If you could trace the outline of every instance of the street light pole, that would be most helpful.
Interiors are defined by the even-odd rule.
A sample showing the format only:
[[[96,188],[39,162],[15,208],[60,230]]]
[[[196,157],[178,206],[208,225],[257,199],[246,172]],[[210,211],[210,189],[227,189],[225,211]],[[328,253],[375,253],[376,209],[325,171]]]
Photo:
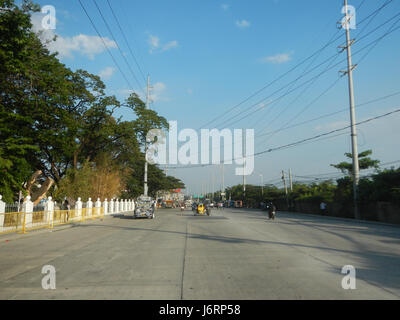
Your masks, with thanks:
[[[145,158],[144,177],[144,195],[147,196],[148,196],[148,186],[147,182],[148,178],[148,171],[147,152],[147,137],[145,137]],[[149,85],[150,77],[148,74],[147,79],[147,84],[146,103],[146,109],[149,109]]]

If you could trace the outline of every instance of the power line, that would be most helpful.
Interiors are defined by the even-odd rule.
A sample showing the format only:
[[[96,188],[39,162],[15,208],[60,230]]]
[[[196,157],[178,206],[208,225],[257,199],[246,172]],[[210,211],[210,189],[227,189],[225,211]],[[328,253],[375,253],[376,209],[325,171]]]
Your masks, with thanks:
[[[201,129],[203,126],[211,124],[225,115],[228,114],[260,93],[280,80],[298,68],[306,62],[311,59],[326,48],[331,44],[335,42],[342,37],[341,35],[330,41],[321,48],[306,58],[286,72],[280,76],[271,81],[255,92],[237,104],[225,111],[219,116],[215,117],[215,118],[199,127],[197,130]],[[380,11],[391,2],[394,0],[388,0],[385,4],[380,7],[373,12],[366,18],[359,22],[358,25],[363,24],[369,17],[375,13]],[[360,8],[364,3],[364,1],[357,7]]]
[[[309,138],[304,139],[291,143],[272,148],[256,153],[252,155],[248,155],[245,157],[254,157],[268,153],[297,146],[309,141],[315,140],[347,129],[351,127],[351,125],[344,127],[327,132],[313,136]],[[354,125],[361,125],[379,119],[383,118],[396,113],[400,112],[400,108],[389,112],[361,121]],[[169,169],[179,169],[196,168],[207,167],[218,164],[204,164],[202,165],[196,165],[181,167],[169,167]],[[234,161],[244,158],[242,157],[238,158],[231,159]]]
[[[336,80],[326,89],[326,90],[310,103],[303,108],[297,115],[287,122],[282,126],[281,127],[277,132],[281,129],[286,126],[301,115],[303,113],[312,105],[335,86],[339,82],[340,78]],[[361,35],[369,25],[376,17],[384,7],[388,5],[389,3],[393,1],[394,0],[387,0],[386,3],[376,10],[373,14],[369,15],[366,19],[362,20],[364,21],[370,17],[371,15],[372,17],[370,20],[358,34],[357,36]],[[287,110],[290,105],[290,103],[278,116],[274,118],[272,122],[273,122],[282,114]],[[313,83],[311,83],[308,87],[304,89],[302,93],[298,96],[296,98],[291,104],[298,99],[298,97],[304,93]],[[367,53],[366,56],[375,47],[380,42],[376,42],[373,46]],[[265,143],[275,134],[271,134],[263,143]],[[358,6],[357,10],[364,4],[365,0]],[[359,63],[363,60],[364,56],[360,61]],[[328,69],[330,65],[332,62],[328,65]],[[257,138],[261,136],[257,135]],[[314,82],[318,79],[317,77]],[[269,125],[271,124],[270,122]]]
[[[243,120],[261,110],[257,109],[253,111],[251,109],[270,97],[281,90],[289,85],[293,82],[292,82],[277,90],[275,92],[259,101],[248,108],[249,113],[248,113],[239,119],[228,124],[231,125],[238,122]],[[353,53],[353,56],[360,53],[372,45],[373,45],[380,41],[388,35],[399,29],[399,27],[396,27],[386,33],[377,39],[376,39],[357,51],[356,53]],[[290,93],[300,88],[321,75],[319,74],[301,84],[294,89],[290,91]],[[348,59],[345,58],[340,61],[328,69],[327,71],[331,70],[339,65]],[[330,59],[337,55],[334,55],[313,69],[317,68],[321,65],[325,63]],[[279,100],[285,97],[287,95],[282,95],[273,101]],[[241,114],[237,114],[226,121],[231,120]],[[301,76],[302,77],[314,70],[312,70]]]
[[[142,86],[138,80],[130,64],[123,53],[111,29],[102,12],[96,1],[97,0],[93,0],[93,2],[95,5],[101,17],[113,39],[117,46],[117,48],[129,69],[131,74],[135,80],[143,94],[145,95],[144,90],[143,92]]]
[[[264,133],[256,136],[259,137],[267,135],[271,135],[276,133],[282,131],[296,127],[328,117],[347,111],[348,111],[348,107],[340,110],[320,116],[315,118],[298,123],[290,126],[286,126],[276,130]],[[390,98],[397,95],[400,95],[400,91],[396,92],[376,99],[374,99],[357,105],[354,107],[358,108],[377,102]]]
[[[283,108],[283,110],[268,124],[270,125],[274,122],[284,113],[303,95],[306,91],[312,87],[315,83],[325,72],[336,59],[337,59],[338,55],[337,55],[330,61],[327,68],[322,72],[307,86],[289,103]],[[259,119],[256,123],[257,124],[264,120],[266,116],[273,108],[269,108],[268,110],[269,111],[264,114],[264,116]],[[316,60],[319,57],[317,56],[312,62],[303,72],[303,73],[307,71]],[[291,86],[286,93],[286,94],[290,94],[290,89],[294,87],[292,86]],[[297,83],[297,81],[293,84]]]
[[[346,173],[332,172],[328,173],[310,175],[294,175],[295,177],[312,180],[330,180],[339,178],[347,175]],[[396,160],[390,162],[379,164],[379,168],[373,168],[365,169],[362,171],[380,170],[384,170],[388,168],[383,168],[380,166],[386,166],[398,163],[400,163],[400,160]],[[323,177],[325,176],[333,176],[331,177]]]
[[[315,103],[323,96],[328,93],[331,89],[337,85],[341,79],[342,78],[338,78],[326,89],[319,95],[313,100],[308,104],[298,113],[291,119],[284,124],[284,125],[280,127],[280,129],[284,127],[296,119],[303,113],[311,106]],[[271,137],[272,139],[273,134],[269,136],[263,143],[266,143]],[[260,137],[260,135],[257,135],[257,137]],[[316,78],[314,82],[317,80]],[[313,84],[312,82],[311,85]]]
[[[140,66],[134,53],[133,52],[125,34],[115,13],[113,9],[109,0],[107,0],[108,5],[117,24],[127,46],[135,62],[138,69],[141,74],[144,81],[146,84],[146,78]]]
[[[341,37],[338,37],[333,40],[329,42],[312,54],[306,58],[286,72],[277,78],[271,81],[255,92],[237,104],[227,110],[220,116],[218,116],[205,124],[198,128],[198,130],[202,128],[203,126],[207,124],[208,125],[214,122],[220,118],[222,116],[234,110],[254,97],[283,78],[292,72],[311,59],[326,48],[332,43],[333,43],[339,39]]]
[[[305,142],[317,139],[331,134],[334,133],[345,130],[351,127],[351,125],[340,128],[308,138],[292,143],[285,145],[273,148],[268,149],[261,152],[256,153],[252,156],[256,156],[271,152],[296,146]],[[400,112],[400,109],[397,109],[390,112],[371,118],[368,119],[357,123],[354,125],[359,125],[367,123],[393,114],[396,113]]]
[[[124,79],[128,85],[128,87],[132,89],[133,91],[133,87],[126,76],[117,62],[115,58],[109,49],[103,38],[97,28],[87,11],[83,4],[82,4],[81,0],[78,0],[80,4],[80,5],[88,18],[92,26],[98,35],[102,42],[109,55],[110,55],[114,63],[122,75]]]

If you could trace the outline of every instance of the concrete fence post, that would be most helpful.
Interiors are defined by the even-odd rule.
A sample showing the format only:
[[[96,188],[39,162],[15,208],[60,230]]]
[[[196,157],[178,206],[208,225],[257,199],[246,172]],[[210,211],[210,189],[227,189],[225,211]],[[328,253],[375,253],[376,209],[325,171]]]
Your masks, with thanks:
[[[115,199],[111,198],[109,206],[109,213],[112,214],[114,213],[114,200]]]
[[[108,202],[106,197],[105,200],[103,202],[103,215],[105,215],[103,216],[108,215]]]
[[[92,215],[93,202],[92,201],[90,197],[89,197],[87,202],[86,205],[86,216],[91,217]]]
[[[119,213],[120,209],[119,211],[119,201],[117,198],[115,201],[115,213]]]
[[[27,200],[23,203],[23,207],[22,210],[25,214],[24,221],[24,227],[27,228],[32,227],[33,217],[33,203],[31,200],[31,196],[27,196],[26,199]]]
[[[5,217],[5,203],[6,202],[2,201],[2,195],[0,195],[0,233],[3,229]]]
[[[100,216],[101,210],[101,203],[100,198],[97,198],[97,201],[95,203],[95,216]]]
[[[124,212],[128,211],[127,208],[127,199],[124,199]]]
[[[75,204],[75,214],[77,219],[79,220],[80,217],[82,217],[82,202],[80,197],[79,196]]]
[[[46,220],[49,226],[53,226],[54,214],[54,201],[53,201],[51,196],[49,196],[45,205],[45,209],[46,215],[47,215]]]

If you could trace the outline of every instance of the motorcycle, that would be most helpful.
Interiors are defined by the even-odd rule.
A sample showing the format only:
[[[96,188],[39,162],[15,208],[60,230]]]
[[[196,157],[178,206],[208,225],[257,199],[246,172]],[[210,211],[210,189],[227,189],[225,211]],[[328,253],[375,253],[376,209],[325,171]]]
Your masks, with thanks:
[[[275,211],[271,211],[270,213],[269,211],[269,219],[270,219],[274,220],[275,219],[275,215],[276,215]]]
[[[270,203],[267,207],[268,208],[268,212],[269,218],[270,219],[274,220],[275,218],[276,212],[276,208],[274,204]]]

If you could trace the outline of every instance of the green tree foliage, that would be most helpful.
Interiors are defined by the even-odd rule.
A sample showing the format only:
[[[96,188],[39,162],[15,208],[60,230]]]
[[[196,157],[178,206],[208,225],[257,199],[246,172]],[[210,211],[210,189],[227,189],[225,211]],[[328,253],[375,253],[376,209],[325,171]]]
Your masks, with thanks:
[[[368,202],[384,201],[389,202],[396,203],[400,204],[400,168],[396,169],[392,168],[381,171],[376,174],[372,175],[372,177],[366,178],[360,180],[359,191],[359,196],[361,201]]]
[[[98,76],[91,74],[84,70],[72,71],[59,61],[56,53],[52,55],[31,28],[30,13],[40,10],[38,6],[26,0],[18,7],[13,0],[0,0],[0,80],[0,192],[7,201],[11,201],[34,172],[42,171],[38,183],[50,178],[56,182],[55,189],[64,185],[66,181],[73,186],[75,182],[79,191],[87,174],[99,174],[94,170],[90,171],[87,167],[99,167],[98,160],[105,152],[114,165],[114,170],[119,171],[127,169],[128,174],[123,175],[123,183],[132,195],[141,192],[143,178],[144,156],[143,152],[144,138],[149,130],[154,128],[168,129],[167,120],[152,110],[146,110],[145,105],[136,94],[132,94],[127,100],[125,105],[131,108],[137,117],[132,122],[114,118],[113,111],[122,106],[116,98],[105,94],[105,86]],[[149,183],[151,192],[154,193],[161,188],[182,185],[182,183],[169,178],[156,166],[149,166]],[[83,178],[76,179],[81,173]]]
[[[373,168],[377,169],[379,166],[380,161],[378,160],[374,160],[369,157],[372,153],[372,150],[367,150],[358,154],[359,162],[359,166],[360,170],[364,170],[366,169]],[[336,168],[340,170],[349,176],[353,176],[353,167],[352,162],[342,162],[338,164],[331,164],[331,166]],[[351,159],[353,158],[351,153],[345,153],[345,156],[349,159],[353,160]]]

